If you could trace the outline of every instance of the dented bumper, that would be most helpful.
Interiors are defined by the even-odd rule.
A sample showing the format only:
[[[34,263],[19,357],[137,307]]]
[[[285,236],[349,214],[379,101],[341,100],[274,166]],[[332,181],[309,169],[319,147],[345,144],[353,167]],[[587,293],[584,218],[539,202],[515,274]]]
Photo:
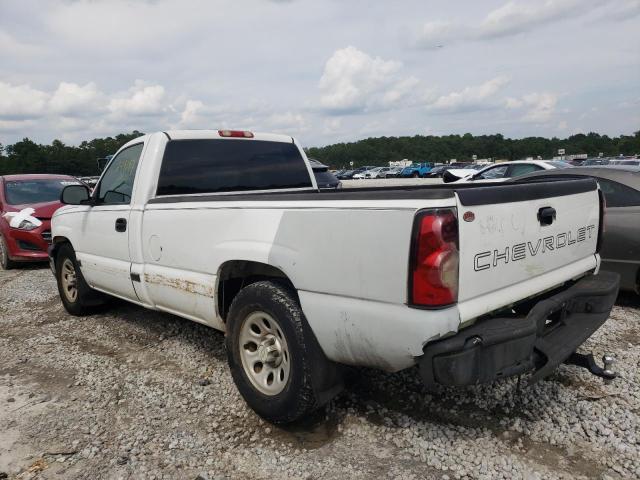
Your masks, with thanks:
[[[7,246],[9,258],[13,261],[25,262],[38,261],[47,261],[47,249],[51,241],[50,220],[43,219],[41,225],[30,231],[7,227],[3,233]]]
[[[502,378],[533,371],[532,381],[536,381],[550,374],[559,364],[563,362],[606,321],[617,296],[619,285],[619,275],[611,272],[603,272],[583,278],[565,290],[543,299],[534,305],[526,316],[492,318],[480,321],[453,336],[427,344],[419,361],[421,374],[426,385],[469,385],[489,382]]]

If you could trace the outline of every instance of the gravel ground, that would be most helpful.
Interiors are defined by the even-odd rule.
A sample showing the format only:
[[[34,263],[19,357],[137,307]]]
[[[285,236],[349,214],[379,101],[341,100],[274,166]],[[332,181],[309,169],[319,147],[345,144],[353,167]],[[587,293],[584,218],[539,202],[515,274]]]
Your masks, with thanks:
[[[52,274],[43,266],[0,272],[0,478],[178,478],[183,479],[258,478],[345,479],[391,478],[414,479],[430,478],[529,479],[580,478],[640,478],[640,300],[636,297],[621,297],[608,322],[586,346],[599,356],[608,351],[616,354],[621,377],[608,383],[574,367],[561,366],[553,376],[531,387],[512,380],[492,385],[461,389],[424,390],[415,369],[395,374],[355,369],[347,390],[313,418],[293,427],[277,428],[262,421],[247,408],[237,392],[226,365],[222,334],[179,318],[121,303],[100,314],[81,319],[67,315],[59,302]]]

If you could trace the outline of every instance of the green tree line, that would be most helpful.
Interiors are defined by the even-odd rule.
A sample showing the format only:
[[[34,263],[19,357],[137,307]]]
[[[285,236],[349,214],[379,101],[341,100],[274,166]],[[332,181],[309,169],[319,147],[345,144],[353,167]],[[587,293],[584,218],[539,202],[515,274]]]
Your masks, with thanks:
[[[594,133],[573,135],[565,139],[536,137],[517,139],[506,138],[500,134],[475,136],[469,133],[463,135],[386,137],[369,138],[352,143],[339,143],[323,147],[307,149],[308,155],[334,168],[346,168],[352,160],[355,166],[372,165],[386,165],[390,161],[406,159],[415,161],[446,162],[452,159],[459,161],[471,161],[472,157],[514,160],[540,156],[547,159],[557,155],[558,149],[565,149],[566,155],[577,154],[586,154],[590,156],[597,156],[601,153],[605,156],[632,155],[640,153],[640,130],[632,135],[622,135],[615,137]]]
[[[322,147],[312,147],[307,150],[309,156],[335,168],[347,167],[352,160],[355,166],[370,165],[385,165],[390,161],[409,159],[415,161],[445,162],[454,159],[460,161],[471,160],[473,155],[484,158],[515,160],[530,157],[550,158],[557,154],[558,149],[565,149],[567,155],[584,153],[594,157],[601,153],[608,156],[640,154],[640,130],[634,134],[611,137],[594,133],[573,135],[565,139],[536,137],[517,139],[506,138],[500,134],[475,136],[468,133],[463,135],[386,137],[369,138],[349,143],[339,143]],[[60,173],[80,176],[98,174],[97,159],[116,152],[125,143],[141,135],[138,130],[131,133],[85,141],[78,146],[67,145],[56,139],[49,145],[38,144],[27,138],[8,146],[0,145],[0,175],[16,173]]]
[[[127,134],[120,134],[114,137],[98,138],[88,141],[84,141],[78,146],[66,145],[59,140],[55,140],[49,145],[38,144],[27,138],[13,144],[5,146],[0,145],[0,175],[23,173],[45,173],[68,174],[78,176],[99,175],[97,159],[114,153],[123,145],[129,141],[142,135],[138,130]]]

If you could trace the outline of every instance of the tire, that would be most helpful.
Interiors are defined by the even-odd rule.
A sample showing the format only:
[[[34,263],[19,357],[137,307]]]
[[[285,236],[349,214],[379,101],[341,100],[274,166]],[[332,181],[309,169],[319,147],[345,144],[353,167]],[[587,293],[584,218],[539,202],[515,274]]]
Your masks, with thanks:
[[[288,287],[272,281],[260,281],[243,288],[233,301],[228,314],[226,343],[229,367],[236,386],[246,402],[256,413],[266,420],[276,424],[291,423],[311,413],[335,395],[339,390],[333,389],[329,395],[318,394],[319,377],[332,370],[333,364],[326,359],[309,327],[296,297]]]
[[[413,178],[419,178],[419,176],[420,176],[418,172],[414,172],[412,175]]]
[[[0,267],[4,270],[8,270],[16,267],[16,262],[10,260],[9,255],[8,247],[4,238],[0,233]]]
[[[92,289],[86,282],[79,267],[74,251],[71,245],[67,243],[60,247],[56,256],[55,267],[57,284],[60,297],[64,307],[69,314],[76,316],[84,316],[93,313],[97,307],[105,303],[106,298],[103,294]]]

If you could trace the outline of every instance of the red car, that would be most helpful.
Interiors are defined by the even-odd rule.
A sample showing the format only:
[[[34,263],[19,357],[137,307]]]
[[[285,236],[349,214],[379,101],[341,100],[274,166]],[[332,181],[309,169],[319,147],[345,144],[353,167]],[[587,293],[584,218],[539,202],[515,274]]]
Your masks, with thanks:
[[[59,202],[60,193],[65,186],[72,184],[81,184],[76,178],[64,175],[32,174],[28,175],[12,175],[0,176],[0,268],[8,269],[14,266],[16,262],[29,261],[48,261],[47,249],[51,240],[50,220],[54,212],[63,205]]]

